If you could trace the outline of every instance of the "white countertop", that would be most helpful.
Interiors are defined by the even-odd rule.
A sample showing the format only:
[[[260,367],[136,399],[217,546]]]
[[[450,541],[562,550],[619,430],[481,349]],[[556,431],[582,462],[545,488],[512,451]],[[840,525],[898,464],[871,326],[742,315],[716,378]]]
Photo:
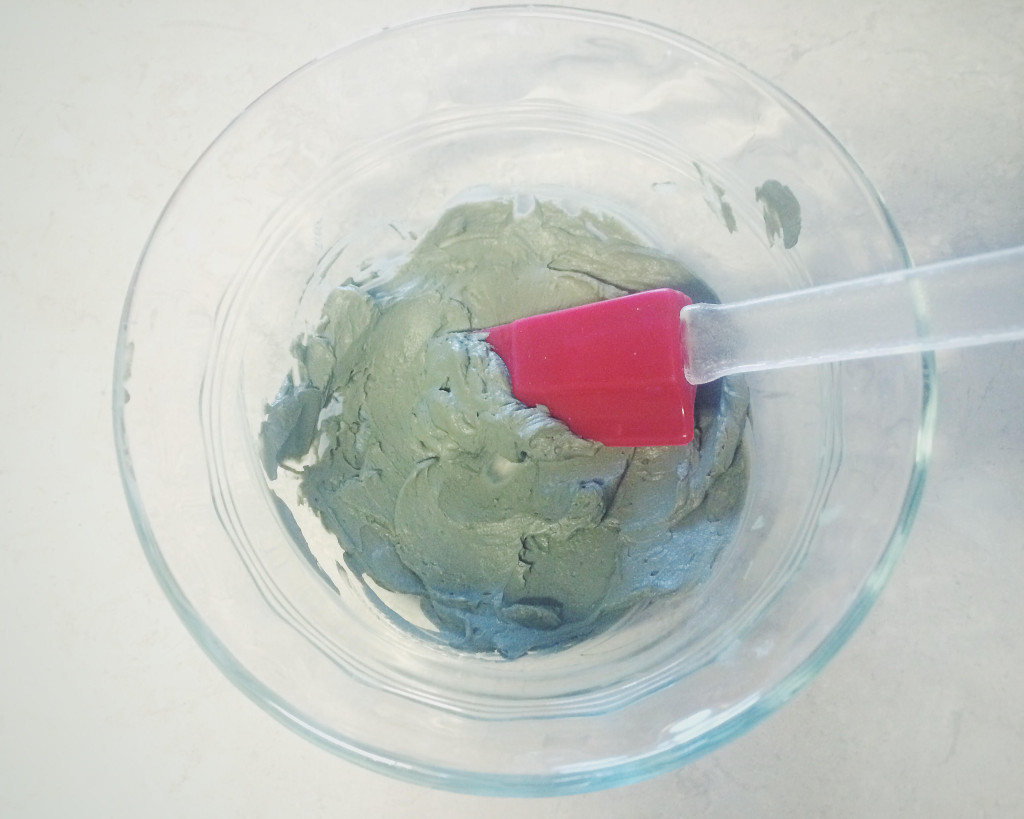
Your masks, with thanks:
[[[790,704],[744,737],[680,770],[640,784],[590,795],[543,800],[488,799],[433,791],[391,780],[329,755],[289,732],[240,694],[203,654],[165,600],[138,544],[121,489],[110,421],[112,359],[123,297],[140,250],[176,182],[230,118],[268,86],[315,55],[386,25],[460,6],[450,0],[235,2],[228,0],[153,0],[145,2],[37,0],[6,4],[0,38],[0,363],[8,391],[0,410],[0,817],[463,817],[587,817],[1020,816],[1024,798],[1024,343],[940,355],[940,407],[933,468],[918,522],[891,582],[861,628],[824,672]],[[812,111],[852,153],[882,193],[918,263],[1024,243],[1024,9],[1018,0],[786,1],[595,0],[588,5],[658,22],[711,44],[774,81]]]

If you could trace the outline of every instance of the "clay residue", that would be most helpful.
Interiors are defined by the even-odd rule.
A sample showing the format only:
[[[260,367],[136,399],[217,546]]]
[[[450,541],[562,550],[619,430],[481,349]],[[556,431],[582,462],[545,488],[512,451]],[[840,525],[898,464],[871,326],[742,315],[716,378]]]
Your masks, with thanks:
[[[731,234],[737,231],[737,222],[731,205],[727,202],[725,189],[711,178],[698,163],[694,162],[693,165],[697,172],[702,188],[705,201],[713,212],[724,225]]]
[[[775,180],[768,180],[755,190],[755,199],[762,204],[766,233],[771,246],[781,237],[784,248],[791,249],[797,244],[801,228],[801,212],[799,202],[790,188]]]

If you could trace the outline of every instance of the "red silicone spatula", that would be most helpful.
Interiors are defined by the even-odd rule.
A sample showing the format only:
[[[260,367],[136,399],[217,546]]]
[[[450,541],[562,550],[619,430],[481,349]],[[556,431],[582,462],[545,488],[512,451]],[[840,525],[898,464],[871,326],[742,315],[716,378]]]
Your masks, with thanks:
[[[696,387],[685,379],[680,312],[691,300],[680,291],[659,289],[522,319],[490,329],[486,338],[508,367],[514,396],[527,405],[543,404],[553,416],[565,422],[576,435],[612,446],[659,445],[677,445],[689,443],[694,433],[692,413]]]
[[[508,367],[513,394],[526,405],[544,405],[576,434],[611,446],[682,445],[693,439],[695,386],[730,374],[1024,338],[1024,248],[1013,249],[732,304],[693,304],[682,292],[660,289],[523,319],[488,330],[487,339]]]

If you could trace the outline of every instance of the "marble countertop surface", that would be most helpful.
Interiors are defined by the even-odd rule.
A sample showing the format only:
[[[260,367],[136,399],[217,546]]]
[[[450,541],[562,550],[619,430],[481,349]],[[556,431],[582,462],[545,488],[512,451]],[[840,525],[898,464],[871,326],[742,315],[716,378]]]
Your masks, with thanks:
[[[0,817],[527,817],[902,817],[1021,816],[1024,803],[1024,343],[944,353],[938,357],[941,396],[933,466],[918,521],[889,585],[856,634],[816,680],[782,710],[736,741],[668,775],[598,794],[535,800],[494,799],[427,790],[367,771],[304,742],[252,705],[208,660],[164,599],[136,539],[118,477],[110,414],[114,344],[125,290],[148,233],[178,180],[233,115],[279,78],[334,46],[413,17],[460,7],[447,0],[236,2],[229,0],[38,0],[6,4],[0,38],[0,366],[9,390],[0,411]],[[816,115],[853,154],[882,193],[916,261],[927,262],[1024,243],[1024,8],[1018,0],[907,0],[900,2],[593,0],[589,6],[651,20],[705,41],[776,83]]]

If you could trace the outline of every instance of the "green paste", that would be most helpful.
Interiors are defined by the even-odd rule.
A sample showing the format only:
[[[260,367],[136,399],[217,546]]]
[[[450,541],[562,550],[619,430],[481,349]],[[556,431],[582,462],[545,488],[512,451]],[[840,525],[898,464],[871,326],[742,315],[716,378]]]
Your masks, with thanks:
[[[748,409],[743,381],[727,380],[698,390],[695,442],[685,447],[611,448],[576,437],[542,408],[525,407],[512,396],[505,366],[477,331],[521,317],[657,287],[674,286],[699,301],[713,298],[707,288],[674,259],[642,245],[619,220],[584,212],[572,214],[550,203],[537,201],[524,213],[509,200],[463,204],[446,212],[393,277],[369,286],[341,286],[328,297],[319,326],[293,345],[297,366],[268,410],[261,437],[268,474],[301,458],[301,497],[337,538],[348,570],[390,591],[416,595],[442,640],[457,648],[519,656],[528,651],[562,646],[587,636],[640,602],[699,583],[733,533],[749,473],[740,443]]]
[[[800,204],[790,188],[775,180],[766,180],[763,184],[755,189],[755,199],[762,204],[766,235],[771,246],[781,237],[785,249],[791,249],[796,245],[800,234],[802,222]]]

